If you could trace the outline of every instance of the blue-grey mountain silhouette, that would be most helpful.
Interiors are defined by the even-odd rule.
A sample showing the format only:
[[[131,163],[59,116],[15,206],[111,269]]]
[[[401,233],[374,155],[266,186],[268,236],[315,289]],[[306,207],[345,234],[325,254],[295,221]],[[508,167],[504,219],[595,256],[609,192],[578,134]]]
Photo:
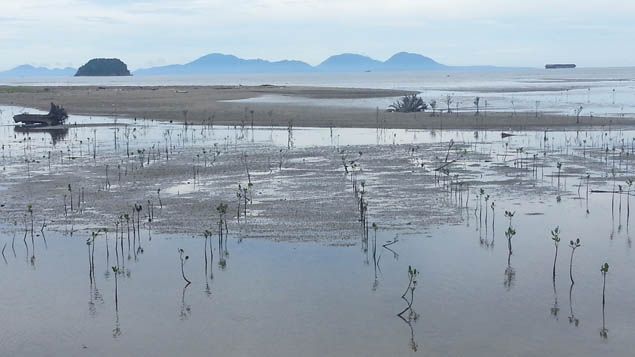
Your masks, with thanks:
[[[72,76],[76,71],[76,69],[68,67],[66,68],[53,68],[51,69],[43,67],[36,67],[31,65],[25,64],[27,65],[21,65],[14,68],[6,71],[0,72],[0,76],[5,77],[40,77],[63,76]]]
[[[348,53],[337,55],[328,58],[316,67],[323,71],[352,71],[354,72],[359,71],[374,70],[382,67],[383,63],[379,61],[363,55]]]
[[[242,59],[232,55],[215,53],[204,56],[193,61],[182,65],[170,65],[137,70],[134,75],[170,75],[179,74],[183,75],[202,74],[237,73],[266,73],[289,72],[305,72],[313,69],[309,64],[300,61],[286,60],[273,62],[261,59]]]

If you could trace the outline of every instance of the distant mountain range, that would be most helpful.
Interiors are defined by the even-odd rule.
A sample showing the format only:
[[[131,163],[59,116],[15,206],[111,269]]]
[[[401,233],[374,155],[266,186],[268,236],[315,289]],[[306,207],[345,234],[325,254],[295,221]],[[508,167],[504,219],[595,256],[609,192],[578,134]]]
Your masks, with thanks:
[[[419,54],[400,52],[383,62],[363,55],[348,53],[332,56],[316,66],[312,66],[304,62],[295,60],[270,61],[261,59],[244,59],[231,55],[215,53],[206,55],[186,64],[175,64],[134,70],[133,75],[142,76],[202,75],[217,74],[248,73],[291,73],[348,72],[401,71],[452,70],[495,70],[506,69],[502,67],[485,66],[463,67],[449,66],[439,63],[428,57]],[[24,65],[4,72],[0,72],[0,77],[39,77],[62,76],[73,76],[77,70],[72,68],[52,69]]]
[[[301,61],[291,60],[278,61],[274,62],[261,59],[242,59],[232,55],[216,54],[209,54],[189,63],[148,68],[135,71],[134,75],[194,75],[228,73],[279,73],[326,72],[350,72],[412,70],[429,70],[447,68],[447,67],[427,57],[421,55],[402,52],[394,55],[386,61],[382,62],[363,55],[349,53],[332,56],[315,67]]]
[[[208,74],[231,73],[268,73],[291,72],[306,72],[314,69],[308,64],[300,61],[290,60],[286,60],[273,62],[260,59],[244,59],[231,55],[219,54],[215,53],[206,55],[186,64],[176,64],[164,66],[141,69],[134,71],[134,75],[177,75]]]
[[[20,77],[69,77],[75,75],[76,69],[71,67],[63,68],[54,68],[50,69],[45,67],[37,67],[30,65],[22,65],[9,70],[0,72],[0,77],[11,77],[15,78]]]

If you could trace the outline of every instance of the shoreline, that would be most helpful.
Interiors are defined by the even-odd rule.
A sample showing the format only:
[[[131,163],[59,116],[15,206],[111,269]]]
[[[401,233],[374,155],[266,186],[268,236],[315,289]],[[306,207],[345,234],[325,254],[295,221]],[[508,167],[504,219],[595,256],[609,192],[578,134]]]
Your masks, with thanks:
[[[518,130],[579,129],[610,127],[617,129],[635,127],[635,118],[617,117],[580,117],[580,123],[576,123],[576,117],[542,112],[537,116],[532,112],[489,112],[476,115],[472,112],[446,113],[432,115],[430,111],[415,113],[392,113],[378,109],[342,106],[304,105],[285,103],[248,103],[231,101],[255,98],[264,95],[274,95],[314,99],[353,99],[394,98],[416,92],[396,90],[319,87],[299,87],[263,85],[259,86],[167,86],[121,87],[83,86],[49,87],[0,86],[0,103],[4,105],[20,106],[47,111],[51,101],[64,106],[71,115],[122,117],[199,124],[235,126],[241,125],[269,126],[278,127],[310,127],[408,129]]]

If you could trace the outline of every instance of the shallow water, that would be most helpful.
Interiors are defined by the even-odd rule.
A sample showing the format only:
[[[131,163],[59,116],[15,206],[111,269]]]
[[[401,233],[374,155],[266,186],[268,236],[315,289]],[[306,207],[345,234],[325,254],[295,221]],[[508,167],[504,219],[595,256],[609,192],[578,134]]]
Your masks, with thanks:
[[[3,288],[0,318],[6,323],[0,336],[0,354],[30,356],[63,355],[236,355],[295,356],[352,355],[379,356],[396,355],[469,356],[598,355],[631,356],[635,343],[631,337],[635,331],[634,266],[630,235],[629,196],[592,192],[586,200],[585,174],[592,175],[591,188],[611,190],[611,166],[622,176],[630,176],[634,131],[593,131],[521,132],[503,140],[499,132],[428,131],[349,129],[292,129],[293,147],[337,146],[355,151],[357,145],[399,146],[400,150],[430,143],[445,148],[450,140],[490,160],[471,159],[455,169],[480,185],[496,204],[494,212],[473,190],[469,202],[429,202],[422,196],[421,205],[453,206],[460,217],[457,225],[437,224],[406,234],[382,228],[390,222],[377,221],[377,253],[373,259],[374,231],[367,237],[338,242],[290,243],[244,238],[232,231],[226,247],[219,248],[216,236],[212,237],[213,259],[205,272],[205,241],[202,236],[153,234],[142,225],[141,253],[123,239],[123,254],[115,248],[114,233],[100,234],[95,243],[95,281],[91,283],[89,275],[88,231],[76,226],[74,234],[45,230],[46,238],[25,233],[21,223],[0,222],[0,245],[4,248],[0,266],[0,284]],[[105,126],[72,128],[54,145],[49,133],[15,133],[9,117],[20,109],[3,107],[0,137],[4,145],[0,190],[8,175],[29,177],[24,159],[37,160],[28,167],[42,176],[57,175],[45,169],[46,153],[61,151],[60,158],[77,171],[92,160],[92,140],[96,139],[98,160],[126,157],[124,130],[128,130],[130,151],[147,149],[154,145],[175,145],[192,152],[217,145],[232,150],[288,149],[290,132],[285,129],[257,128],[253,131],[236,128],[214,128],[124,119],[103,118],[71,117],[70,123],[109,123]],[[418,319],[397,316],[406,306],[401,297],[408,284],[408,265],[420,271],[412,307]],[[555,287],[551,277],[554,249],[549,232],[557,226],[562,230]],[[568,159],[561,178],[551,160],[532,165],[533,153]],[[381,173],[371,172],[366,174],[371,199],[370,216],[373,220],[373,190],[382,183]],[[569,277],[570,240],[578,238],[583,242],[574,255],[572,290]],[[502,212],[514,210],[511,256],[504,233],[510,223]],[[184,272],[193,283],[186,287],[180,273],[179,247],[189,255]],[[603,317],[601,263],[611,264],[606,283],[606,303]],[[179,181],[164,194],[187,194],[192,185]],[[124,273],[117,278],[117,308],[111,266],[119,266]],[[524,161],[527,169],[511,171],[512,163]],[[382,245],[398,236],[397,242],[383,249]],[[321,160],[310,156],[302,159],[309,163]],[[419,156],[413,155],[413,168],[417,166]],[[292,183],[297,177],[290,175],[284,179]]]
[[[114,305],[114,274],[108,270],[116,262],[113,236],[97,238],[95,253],[95,284],[89,284],[86,234],[76,233],[72,238],[47,232],[47,246],[41,237],[35,237],[35,253],[27,236],[28,253],[18,231],[13,257],[10,234],[1,235],[0,242],[8,242],[0,282],[4,288],[0,315],[6,323],[0,343],[4,355],[106,355],[121,354],[166,355],[184,354],[268,355],[359,355],[374,356],[420,354],[427,355],[602,355],[629,356],[635,346],[632,337],[635,306],[631,292],[635,285],[630,239],[624,229],[611,238],[610,211],[603,196],[592,196],[592,214],[587,216],[579,200],[564,200],[560,204],[539,202],[545,197],[532,198],[531,203],[499,200],[500,208],[515,209],[514,226],[518,233],[513,242],[511,265],[516,273],[507,285],[507,243],[503,235],[507,222],[497,211],[494,245],[482,246],[473,216],[469,225],[435,228],[425,233],[402,237],[390,247],[396,254],[379,247],[377,279],[372,258],[372,233],[369,253],[362,252],[359,241],[353,246],[332,246],[229,239],[226,268],[218,268],[219,253],[214,239],[213,279],[205,277],[203,238],[168,236],[141,237],[144,253],[124,262],[126,273],[118,278],[118,312]],[[553,248],[548,231],[559,224],[564,240],[582,237],[582,247],[575,252],[574,271],[575,283],[569,303],[568,248],[561,244],[555,295],[551,278]],[[412,327],[396,316],[406,305],[400,297],[408,282],[407,267],[411,264],[421,272],[413,306],[419,317]],[[598,269],[605,260],[610,262],[604,327],[608,330],[608,338],[602,338],[602,278]],[[190,256],[184,270],[193,283],[185,289],[179,270],[178,248],[183,248]],[[394,239],[392,232],[378,231],[378,244]],[[558,316],[551,314],[557,297]],[[124,257],[130,254],[124,241]],[[105,252],[105,245],[110,244],[108,259]],[[580,322],[569,323],[570,315]],[[418,347],[413,352],[411,337]]]

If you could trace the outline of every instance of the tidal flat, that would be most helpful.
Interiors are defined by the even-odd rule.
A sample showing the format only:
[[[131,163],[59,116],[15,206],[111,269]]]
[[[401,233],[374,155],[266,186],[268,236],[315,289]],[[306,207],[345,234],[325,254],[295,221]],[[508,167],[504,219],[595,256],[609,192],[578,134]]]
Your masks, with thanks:
[[[635,157],[635,130],[617,126],[516,130],[347,128],[268,125],[169,122],[127,117],[71,115],[68,126],[52,131],[15,131],[11,117],[21,108],[1,107],[0,130],[3,145],[0,178],[0,282],[4,288],[0,317],[8,322],[0,340],[0,350],[6,355],[202,355],[211,353],[233,355],[433,355],[629,355],[635,346],[632,340],[634,308],[630,222],[631,181]],[[602,264],[610,263],[603,295]],[[561,239],[556,263],[554,233]]]

